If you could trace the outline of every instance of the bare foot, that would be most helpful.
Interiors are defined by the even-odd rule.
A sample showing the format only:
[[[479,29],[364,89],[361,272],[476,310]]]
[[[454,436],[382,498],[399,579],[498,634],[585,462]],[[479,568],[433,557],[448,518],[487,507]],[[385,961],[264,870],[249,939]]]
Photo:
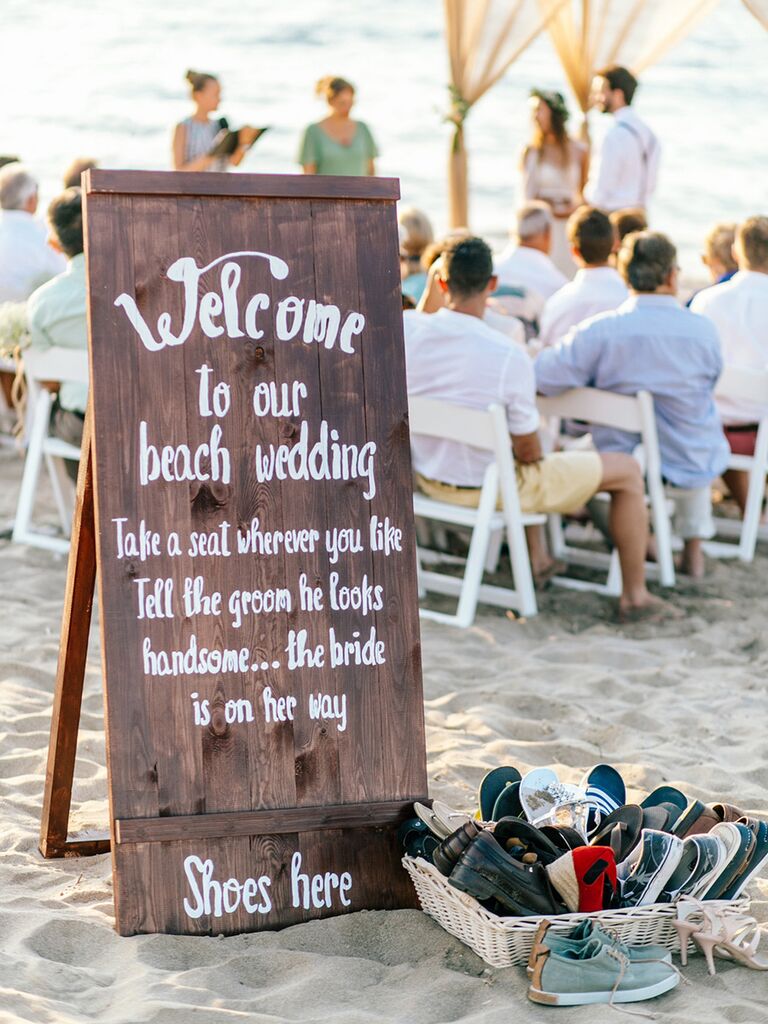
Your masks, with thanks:
[[[552,578],[563,573],[567,567],[567,563],[557,560],[549,559],[532,566],[532,573],[535,587],[538,589],[544,588]]]
[[[619,599],[618,617],[621,624],[628,624],[640,622],[654,623],[681,619],[685,615],[682,611],[666,601],[648,593],[641,601],[634,602],[623,597]]]

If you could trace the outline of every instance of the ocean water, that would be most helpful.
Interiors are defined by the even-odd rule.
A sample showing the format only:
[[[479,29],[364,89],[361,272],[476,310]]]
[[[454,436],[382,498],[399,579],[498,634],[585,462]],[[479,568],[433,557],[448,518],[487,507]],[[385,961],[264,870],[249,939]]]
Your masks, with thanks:
[[[293,172],[302,127],[323,115],[323,104],[314,97],[314,80],[327,73],[349,77],[358,87],[357,115],[371,126],[380,148],[379,173],[400,177],[403,199],[426,210],[439,233],[446,225],[446,163],[450,132],[441,119],[447,105],[447,63],[440,0],[358,0],[343,4],[326,0],[219,0],[208,5],[168,0],[0,0],[0,152],[19,153],[40,177],[44,201],[56,192],[65,166],[77,155],[94,155],[104,167],[169,168],[171,127],[189,111],[184,74],[187,67],[219,73],[225,90],[221,110],[231,121],[273,126],[246,159],[241,169],[254,172]],[[660,184],[652,209],[653,226],[669,233],[679,246],[684,272],[701,277],[701,240],[712,223],[768,211],[768,35],[738,0],[723,1],[682,43],[644,75],[636,106],[659,134],[664,148]],[[540,37],[472,111],[466,125],[471,164],[471,228],[499,243],[507,233],[515,206],[516,164],[528,131],[527,91],[531,85],[566,88],[549,39]]]

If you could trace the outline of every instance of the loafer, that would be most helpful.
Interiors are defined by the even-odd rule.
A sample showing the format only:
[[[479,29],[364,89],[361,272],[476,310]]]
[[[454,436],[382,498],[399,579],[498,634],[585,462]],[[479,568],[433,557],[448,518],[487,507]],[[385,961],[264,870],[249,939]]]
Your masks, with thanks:
[[[552,889],[543,866],[539,864],[524,864],[507,854],[489,832],[483,830],[461,855],[448,880],[449,884],[481,901],[495,899],[509,914],[519,916],[541,916],[564,913],[565,907]]]
[[[512,856],[530,863],[534,860],[546,866],[548,864],[562,856],[562,850],[541,830],[522,819],[514,817],[506,817],[495,823],[492,834],[494,838],[506,852]]]
[[[432,852],[432,862],[443,875],[449,877],[460,856],[463,852],[477,836],[481,830],[479,825],[472,821],[468,821],[440,843]]]

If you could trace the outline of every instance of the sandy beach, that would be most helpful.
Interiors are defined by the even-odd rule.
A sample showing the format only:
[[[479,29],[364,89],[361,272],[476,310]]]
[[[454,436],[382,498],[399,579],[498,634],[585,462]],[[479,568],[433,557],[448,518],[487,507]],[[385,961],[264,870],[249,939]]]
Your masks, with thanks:
[[[531,1021],[552,1017],[573,1024],[616,1019],[608,1007],[548,1011],[526,1001],[523,969],[493,970],[419,911],[368,912],[292,927],[281,932],[212,939],[162,935],[121,938],[114,932],[109,856],[44,862],[36,848],[66,567],[65,559],[0,540],[0,919],[3,936],[0,958],[0,1022],[99,1022],[107,1024],[216,1024],[224,1021],[419,1024]],[[768,815],[768,744],[762,731],[768,700],[765,690],[768,557],[763,549],[752,566],[712,562],[704,584],[681,584],[672,598],[688,618],[661,628],[616,626],[611,605],[597,596],[550,590],[543,595],[538,619],[518,622],[486,608],[466,633],[426,622],[422,629],[430,795],[470,809],[478,781],[487,769],[504,762],[526,769],[550,764],[568,781],[577,781],[585,767],[604,759],[620,768],[634,797],[666,781],[705,801],[721,797],[759,814]],[[701,955],[683,973],[690,983],[647,1006],[660,1021],[752,1024],[765,1020],[766,976],[718,961],[717,978],[708,978]],[[73,813],[75,830],[103,829],[108,821],[98,640],[94,630],[86,682]],[[20,458],[5,448],[0,453],[0,522],[12,517],[22,467]],[[767,879],[751,887],[753,914],[768,920]]]

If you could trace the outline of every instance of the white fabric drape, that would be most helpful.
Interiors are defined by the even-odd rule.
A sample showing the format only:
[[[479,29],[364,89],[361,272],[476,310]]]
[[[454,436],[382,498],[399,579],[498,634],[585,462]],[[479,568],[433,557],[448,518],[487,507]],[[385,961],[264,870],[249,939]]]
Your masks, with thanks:
[[[768,0],[743,0],[744,3],[748,10],[760,21],[764,28],[768,30]]]
[[[468,226],[468,173],[464,134],[464,122],[470,109],[503,75],[508,68],[545,27],[550,19],[568,0],[444,0],[446,31],[450,68],[451,109],[448,118],[455,126],[452,139],[448,173],[449,195],[449,222],[451,227]]]
[[[583,112],[589,108],[590,86],[595,70],[610,64],[622,64],[637,74],[660,59],[663,54],[693,28],[696,23],[714,8],[718,0],[570,0],[548,21],[548,30],[568,81]],[[763,7],[767,0],[757,0]]]

